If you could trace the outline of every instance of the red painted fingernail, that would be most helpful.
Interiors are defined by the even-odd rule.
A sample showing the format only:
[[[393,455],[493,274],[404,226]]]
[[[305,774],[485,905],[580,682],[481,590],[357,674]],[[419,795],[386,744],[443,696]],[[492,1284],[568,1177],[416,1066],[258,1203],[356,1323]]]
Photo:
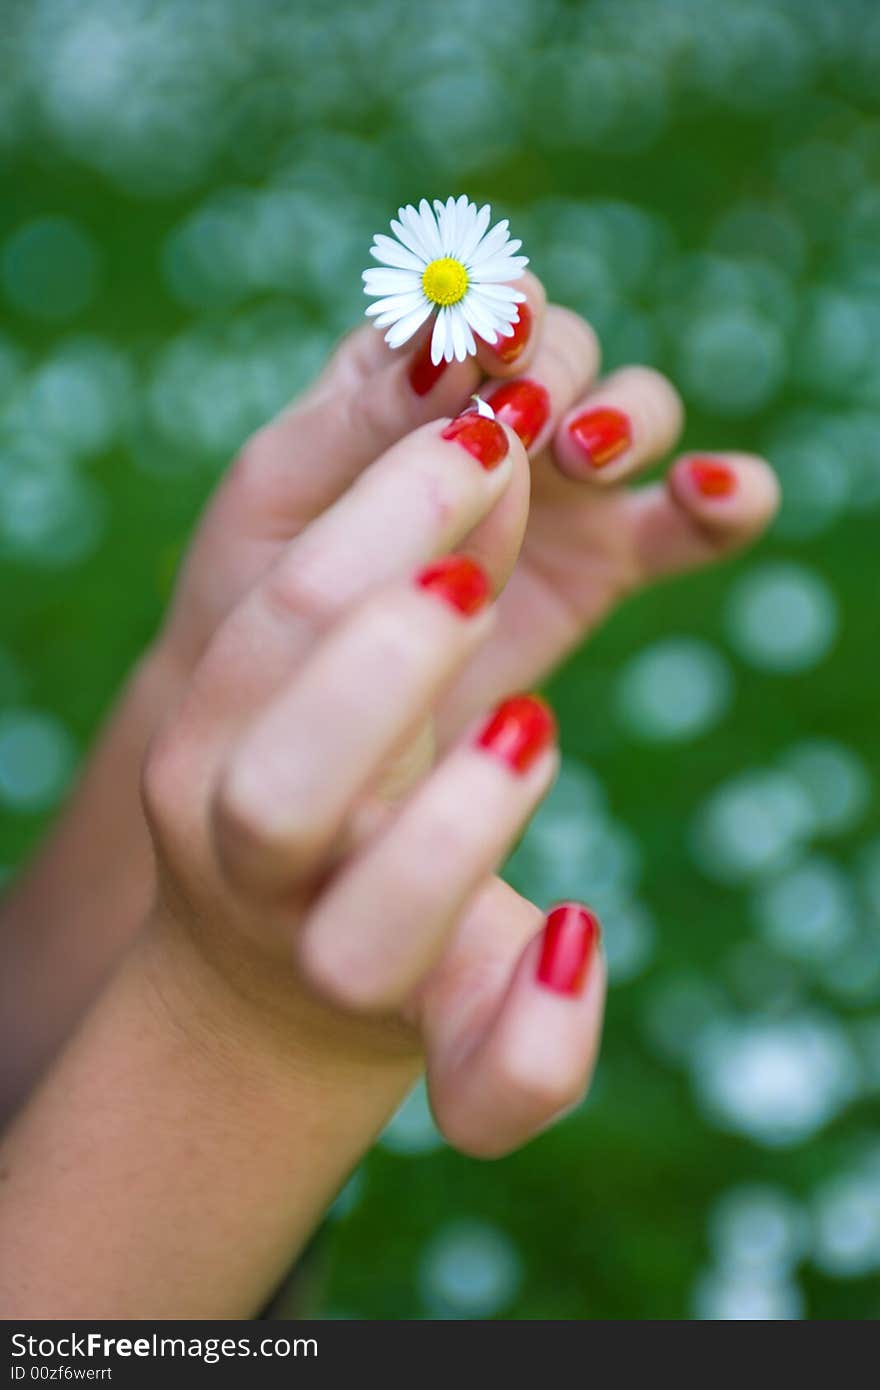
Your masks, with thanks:
[[[541,953],[537,969],[537,980],[556,993],[575,996],[583,990],[601,933],[600,923],[594,915],[577,903],[564,903],[552,909],[546,917],[543,932]]]
[[[484,469],[491,470],[498,466],[509,452],[509,441],[503,428],[494,420],[470,410],[452,419],[442,432],[442,439],[454,440],[478,460]]]
[[[507,365],[511,364],[519,358],[527,344],[532,331],[533,321],[533,316],[528,304],[524,302],[518,306],[518,318],[513,325],[513,335],[508,337],[498,336],[494,344],[487,344],[500,360]]]
[[[568,429],[569,435],[585,456],[591,467],[601,469],[616,459],[628,449],[632,442],[632,431],[630,419],[625,413],[610,407],[598,407],[582,413],[569,423]]]
[[[514,430],[527,449],[533,444],[550,417],[550,399],[547,390],[537,382],[525,378],[504,384],[497,388],[488,401],[498,418]]]
[[[688,467],[691,478],[698,492],[705,498],[725,498],[731,496],[737,489],[737,478],[734,472],[728,465],[713,459],[701,458],[690,460]]]
[[[443,359],[435,365],[431,359],[431,334],[425,341],[413,357],[409,369],[408,376],[410,384],[414,392],[420,397],[427,395],[443,374],[450,363]]]
[[[436,595],[461,614],[471,616],[485,606],[490,596],[489,581],[483,569],[471,559],[458,555],[450,555],[441,558],[422,569],[416,576],[415,581],[419,587]]]
[[[547,703],[535,695],[519,695],[510,698],[497,707],[477,737],[477,745],[496,754],[519,774],[524,774],[531,768],[538,758],[555,740],[557,728],[555,717]]]

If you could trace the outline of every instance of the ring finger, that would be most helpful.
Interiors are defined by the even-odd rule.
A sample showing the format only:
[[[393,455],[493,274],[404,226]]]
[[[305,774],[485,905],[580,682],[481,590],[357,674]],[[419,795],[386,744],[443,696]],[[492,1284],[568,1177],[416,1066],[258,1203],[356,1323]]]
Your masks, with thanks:
[[[556,464],[561,472],[572,479],[604,487],[615,485],[633,476],[665,455],[678,439],[683,425],[684,411],[679,395],[669,381],[655,370],[640,366],[630,366],[618,370],[596,384],[591,391],[565,414],[556,431],[553,451]]]

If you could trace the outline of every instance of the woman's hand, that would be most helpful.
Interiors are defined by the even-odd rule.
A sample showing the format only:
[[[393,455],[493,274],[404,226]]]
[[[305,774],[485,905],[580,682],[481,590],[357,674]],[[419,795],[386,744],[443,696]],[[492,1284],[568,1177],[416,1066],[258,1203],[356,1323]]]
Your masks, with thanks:
[[[153,740],[144,769],[144,797],[158,860],[158,901],[134,950],[8,1134],[1,1156],[0,1228],[10,1257],[5,1316],[243,1316],[254,1312],[427,1058],[429,1086],[439,1124],[451,1142],[480,1157],[505,1153],[578,1100],[591,1072],[601,1020],[604,974],[595,919],[574,903],[542,915],[490,876],[552,780],[557,761],[553,715],[533,696],[508,699],[464,734],[433,768],[421,755],[437,701],[492,630],[491,581],[474,561],[447,553],[520,492],[528,461],[515,434],[472,412],[405,437],[290,545],[219,625],[175,710]]]
[[[546,705],[530,695],[508,699],[470,730],[429,770],[427,748],[435,706],[491,634],[490,579],[473,560],[436,554],[463,543],[488,516],[512,507],[528,465],[516,434],[474,412],[423,427],[396,445],[291,544],[224,621],[207,648],[179,709],[154,741],[145,768],[145,800],[159,860],[159,929],[181,929],[233,989],[250,991],[256,1016],[290,1021],[299,1052],[408,1048],[429,1053],[429,1082],[439,1122],[450,1140],[473,1153],[494,1156],[522,1141],[583,1092],[598,1032],[603,982],[592,917],[573,906],[565,919],[562,945],[549,938],[540,981],[539,912],[490,878],[550,784],[556,768],[555,724]]]
[[[767,465],[741,454],[679,459],[661,483],[633,490],[627,481],[670,448],[681,426],[682,410],[673,388],[653,370],[630,367],[597,384],[598,346],[589,325],[565,309],[545,306],[541,284],[530,275],[522,282],[528,296],[516,337],[463,363],[433,368],[424,340],[409,355],[391,352],[371,326],[346,339],[312,390],[248,442],[209,504],[188,555],[167,623],[136,674],[84,775],[79,791],[35,864],[7,897],[2,925],[10,959],[0,1013],[17,1046],[0,1048],[8,1073],[0,1078],[0,1114],[21,1095],[67,1033],[142,920],[152,881],[151,852],[136,793],[138,771],[148,739],[171,702],[178,697],[219,624],[298,533],[338,499],[392,443],[427,421],[458,412],[479,389],[520,432],[531,453],[532,505],[525,526],[529,477],[517,472],[499,505],[473,528],[461,547],[485,565],[501,594],[494,632],[451,688],[437,713],[441,744],[446,747],[473,715],[511,689],[538,681],[626,595],[660,576],[722,557],[760,533],[776,506],[777,486]]]
[[[371,325],[347,337],[315,386],[300,401],[249,440],[209,507],[195,538],[160,645],[170,665],[186,672],[223,615],[291,537],[337,498],[382,450],[425,421],[459,412],[478,391],[520,435],[531,456],[531,505],[524,537],[515,533],[524,516],[518,500],[482,523],[465,547],[509,584],[500,601],[498,631],[456,690],[443,719],[450,736],[475,709],[515,687],[537,683],[628,594],[665,576],[717,561],[756,538],[772,518],[778,503],[778,483],[765,462],[739,453],[690,454],[676,460],[662,482],[634,490],[626,485],[670,452],[683,427],[683,408],[673,385],[649,367],[628,367],[599,380],[599,343],[587,322],[562,306],[545,306],[541,283],[529,273],[519,283],[528,296],[517,334],[494,349],[483,344],[477,358],[432,367],[424,335],[411,353],[392,352]],[[522,540],[516,572],[508,574]]]

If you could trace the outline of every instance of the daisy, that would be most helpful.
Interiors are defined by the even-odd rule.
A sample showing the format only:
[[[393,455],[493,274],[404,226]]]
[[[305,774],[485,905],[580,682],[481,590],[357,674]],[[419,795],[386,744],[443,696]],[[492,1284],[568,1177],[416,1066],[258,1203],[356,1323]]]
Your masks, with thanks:
[[[506,218],[489,230],[491,206],[477,207],[464,196],[434,201],[433,211],[427,200],[401,208],[391,227],[396,239],[376,234],[370,253],[382,266],[364,271],[365,293],[377,299],[365,310],[379,328],[387,328],[386,341],[395,349],[408,341],[432,315],[436,314],[431,341],[431,362],[462,360],[476,352],[475,333],[488,342],[513,335],[519,304],[527,297],[507,283],[520,278],[529,259],[516,255],[522,241],[510,239]]]

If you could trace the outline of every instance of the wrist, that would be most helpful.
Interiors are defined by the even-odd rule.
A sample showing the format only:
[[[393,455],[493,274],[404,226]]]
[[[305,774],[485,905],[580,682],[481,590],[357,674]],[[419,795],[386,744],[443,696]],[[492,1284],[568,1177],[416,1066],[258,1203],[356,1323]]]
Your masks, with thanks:
[[[380,1062],[353,1049],[335,1050],[308,1034],[261,1017],[248,998],[212,972],[182,932],[152,916],[84,1022],[6,1136],[3,1165],[9,1180],[0,1186],[0,1217],[10,1252],[7,1302],[17,1317],[115,1318],[237,1318],[255,1315],[414,1079],[419,1064],[412,1054]],[[90,1257],[95,1229],[101,1231],[101,1259]]]
[[[346,1013],[315,996],[298,977],[292,957],[229,933],[193,931],[189,923],[160,903],[150,915],[138,947],[150,993],[175,1034],[187,1036],[193,1048],[224,1070],[277,1072],[282,1078],[312,1076],[323,1083],[346,1082],[355,1074],[369,1086],[373,1080],[385,1088],[387,1076],[400,1075],[401,1097],[423,1068],[419,1035],[399,1017],[373,1018]]]

